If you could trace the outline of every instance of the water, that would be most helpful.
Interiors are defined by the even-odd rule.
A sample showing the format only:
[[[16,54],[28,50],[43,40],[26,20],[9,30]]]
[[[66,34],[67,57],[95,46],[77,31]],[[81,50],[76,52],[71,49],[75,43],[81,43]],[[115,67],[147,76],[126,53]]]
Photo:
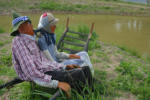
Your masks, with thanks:
[[[66,19],[69,15],[70,19],[70,25],[73,26],[81,25],[85,24],[89,26],[90,28],[91,23],[94,22],[95,22],[95,26],[94,30],[99,34],[99,40],[103,41],[104,42],[113,43],[118,45],[122,45],[135,50],[142,54],[150,54],[150,26],[149,28],[150,22],[150,18],[148,17],[139,17],[123,16],[105,15],[83,15],[65,14],[56,14],[54,15],[60,19],[60,20],[57,26],[61,25],[65,26],[66,20]],[[9,17],[11,16],[0,16],[0,27],[1,27],[7,31],[10,31],[11,27],[11,22],[12,18]],[[36,29],[40,15],[41,14],[28,14],[28,16],[30,16],[34,26]],[[58,28],[60,27],[56,27]]]
[[[131,2],[140,3],[147,4],[147,0],[122,0],[124,1]]]

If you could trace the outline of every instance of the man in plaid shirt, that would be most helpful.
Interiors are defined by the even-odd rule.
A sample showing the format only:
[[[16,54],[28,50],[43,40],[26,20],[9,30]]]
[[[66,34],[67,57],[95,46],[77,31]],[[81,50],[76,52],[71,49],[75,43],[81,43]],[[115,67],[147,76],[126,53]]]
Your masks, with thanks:
[[[13,36],[17,36],[13,39],[12,48],[13,62],[15,70],[19,77],[23,80],[29,81],[33,81],[39,85],[51,88],[59,88],[66,92],[69,96],[70,86],[74,88],[79,84],[76,83],[80,81],[83,82],[84,84],[86,83],[86,79],[89,80],[89,84],[91,84],[91,81],[90,81],[92,78],[90,71],[88,67],[82,68],[76,68],[79,66],[71,65],[66,66],[64,65],[56,62],[52,62],[48,61],[48,60],[40,50],[35,40],[33,28],[30,20],[27,16],[20,16],[15,13],[13,15],[14,19],[12,22],[13,28],[13,32],[10,34]],[[68,69],[70,70],[65,70]]]

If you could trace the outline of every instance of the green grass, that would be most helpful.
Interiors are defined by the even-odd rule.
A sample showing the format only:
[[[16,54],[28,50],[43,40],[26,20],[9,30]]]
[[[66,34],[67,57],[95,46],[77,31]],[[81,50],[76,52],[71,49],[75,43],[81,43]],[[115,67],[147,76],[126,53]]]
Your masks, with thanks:
[[[0,42],[0,47],[4,45],[5,43],[4,42]]]
[[[58,2],[50,1],[52,2],[44,2],[40,3],[39,8],[45,10],[50,10],[61,11],[65,11],[80,12],[86,12],[89,11],[87,12],[93,11],[106,10],[110,10],[110,12],[113,8],[109,6],[95,6],[88,4],[71,4],[61,3],[61,4]]]
[[[135,50],[131,49],[130,49],[125,46],[118,46],[120,49],[129,53],[130,53],[131,56],[135,56],[139,58],[142,56]]]
[[[114,81],[115,87],[118,89],[126,91],[129,91],[134,94],[138,96],[139,98],[139,100],[148,100],[149,97],[150,99],[150,91],[149,93],[150,87],[149,83],[150,78],[149,74],[143,73],[143,70],[141,70],[142,64],[141,64],[137,62],[132,62],[122,61],[118,67],[116,69],[119,74],[117,78]]]
[[[85,93],[79,94],[77,91],[73,90],[72,91],[72,97],[69,99],[74,100],[88,100],[86,99],[93,100],[105,100],[104,97],[104,95],[111,95],[113,98],[113,95],[112,90],[111,92],[107,90],[111,90],[109,88],[109,85],[108,87],[106,81],[105,83],[107,73],[103,71],[100,71],[96,70],[96,72],[95,76],[97,79],[97,80],[94,85],[94,91],[92,92],[87,85],[86,87],[85,85],[85,89],[84,87],[83,91],[87,91],[90,93],[86,94]],[[51,97],[51,93],[52,94],[56,91],[54,90],[47,90],[46,88],[42,88],[38,86],[35,88],[38,89],[38,90],[39,91],[35,90],[34,94],[44,96],[42,97],[41,98],[41,99],[45,97],[46,97],[50,98]],[[66,96],[64,96],[66,95],[62,93],[62,94],[63,95],[56,99],[57,100],[67,100]],[[35,100],[34,98],[33,100]],[[40,89],[40,92],[39,90]],[[45,91],[47,92],[44,92]]]
[[[150,57],[147,57],[144,59],[137,54],[127,48],[122,46],[118,48],[114,53],[113,47],[115,46],[111,45],[110,48],[112,51],[112,56],[118,55],[122,56],[122,60],[118,62],[121,63],[117,66],[115,66],[115,70],[111,71],[117,74],[117,75],[112,78],[114,79],[109,79],[111,69],[110,71],[104,70],[110,68],[112,63],[110,57],[110,53],[106,52],[104,48],[106,46],[105,44],[101,45],[101,44],[97,42],[97,35],[94,31],[93,34],[89,47],[89,54],[91,58],[93,64],[101,64],[96,66],[98,68],[99,66],[103,66],[103,69],[95,69],[95,76],[94,76],[97,81],[93,84],[95,89],[93,93],[91,90],[89,90],[87,86],[85,87],[89,92],[89,94],[80,94],[73,90],[72,92],[72,96],[71,100],[87,100],[87,98],[90,100],[114,100],[115,97],[120,96],[122,95],[117,92],[119,91],[132,94],[136,96],[140,100],[149,100],[150,96]],[[19,84],[12,88],[9,92],[10,96],[9,96],[11,100],[44,100],[49,99],[46,97],[49,97],[56,92],[56,89],[52,89],[41,87],[37,85],[35,87],[34,91],[31,90],[31,86],[29,82],[25,82],[20,84]],[[12,62],[11,53],[7,54],[6,50],[5,48],[0,51],[0,53],[2,53],[0,56],[0,76],[5,76],[9,78],[13,78],[13,77],[17,76],[12,66],[11,68]],[[76,26],[71,26],[70,29],[84,33],[89,33],[89,29],[87,26],[83,25],[74,25]],[[58,26],[60,27],[56,29],[57,41],[57,43],[64,30],[64,26]],[[65,94],[61,94],[63,95],[56,99],[59,100],[67,100]],[[0,96],[4,94],[7,90],[8,89],[4,89],[0,90]],[[4,83],[4,81],[0,79],[0,84]],[[96,57],[92,57],[93,55],[94,53]],[[118,47],[117,45],[115,48]],[[110,99],[107,98],[110,97]],[[83,36],[78,36],[81,37]]]
[[[55,2],[45,2],[47,3],[42,3],[40,4],[40,8],[43,9],[55,10],[58,11],[56,10],[65,11],[74,11],[75,10],[73,6],[72,5],[62,4]]]
[[[5,32],[4,29],[0,28],[0,34]]]
[[[0,47],[4,46],[6,44],[10,43],[10,40],[5,40],[7,41],[0,41]]]
[[[103,13],[109,14],[107,13],[114,14],[126,14],[127,12],[129,13],[133,13],[138,15],[139,12],[143,12],[147,13],[149,12],[149,8],[147,8],[147,5],[143,4],[136,3],[130,2],[126,2],[119,0],[95,0],[92,2],[84,0],[83,0],[82,4],[81,2],[80,4],[81,0],[73,1],[72,2],[68,0],[69,1],[64,2],[63,0],[58,1],[50,0],[24,0],[26,1],[14,0],[9,1],[7,0],[2,0],[0,4],[0,10],[3,11],[3,9],[7,9],[6,11],[10,12],[12,10],[20,11],[18,9],[22,10],[23,11],[37,10],[43,11],[43,10],[60,11],[64,12],[85,13]],[[126,5],[133,6],[135,7],[129,7]],[[137,7],[137,5],[141,6],[142,7]],[[121,8],[120,5],[120,4],[122,4]],[[133,9],[134,8],[136,9]]]
[[[0,65],[4,65],[10,67],[12,64],[12,54],[6,54],[8,55],[3,54],[5,55],[0,56]]]
[[[61,11],[65,11],[80,12],[86,12],[88,10],[89,11],[93,11],[95,8],[95,6],[82,4],[71,4],[61,3],[52,1],[50,2],[44,2],[40,3],[39,8],[45,10],[50,10]],[[105,10],[105,7],[101,7],[104,8]],[[107,6],[106,9],[108,9]]]
[[[120,7],[121,6],[115,6],[117,5],[111,6],[108,4],[107,6],[107,3],[108,2],[109,4],[109,2],[113,4],[114,3],[118,2],[124,4],[128,4],[137,5],[137,4],[138,3],[125,2],[118,0],[103,0],[103,1],[107,1],[107,2],[105,2],[106,4],[106,5],[100,5],[98,6],[94,4],[92,6],[90,3],[84,4],[73,4],[61,3],[54,1],[41,2],[37,7],[38,7],[43,10],[47,10],[62,11],[78,12],[96,12],[103,11],[112,12],[117,10],[118,11],[119,9],[120,13],[130,12],[134,13],[142,11],[148,11],[147,7],[145,10],[143,7],[142,7],[135,9],[133,9],[129,7],[128,8],[124,6],[123,5],[120,10]],[[138,4],[138,5],[142,5],[145,6],[142,4]],[[96,6],[93,6],[94,5]],[[137,10],[138,9],[140,10]]]

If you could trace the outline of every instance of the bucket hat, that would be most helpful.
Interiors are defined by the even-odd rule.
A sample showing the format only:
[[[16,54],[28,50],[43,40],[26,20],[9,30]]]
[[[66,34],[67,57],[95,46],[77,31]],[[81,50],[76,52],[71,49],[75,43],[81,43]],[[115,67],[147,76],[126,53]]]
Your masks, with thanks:
[[[31,24],[31,21],[28,16],[21,16],[15,12],[13,12],[13,16],[12,27],[13,29],[10,35],[13,36],[17,36],[15,35],[19,34],[18,29],[21,24],[27,21],[29,21]]]

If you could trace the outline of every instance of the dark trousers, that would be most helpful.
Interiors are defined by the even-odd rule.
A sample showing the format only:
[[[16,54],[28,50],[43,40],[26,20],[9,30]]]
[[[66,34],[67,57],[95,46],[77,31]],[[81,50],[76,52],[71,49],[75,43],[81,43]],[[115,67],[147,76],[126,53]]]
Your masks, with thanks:
[[[72,88],[76,89],[78,92],[82,92],[82,90],[86,84],[87,85],[90,87],[92,87],[93,81],[92,77],[91,72],[88,66],[85,66],[85,67],[73,69],[71,70],[67,70],[53,71],[49,71],[44,74],[46,74],[51,75],[53,80],[58,80],[62,82],[66,82],[70,84]]]

